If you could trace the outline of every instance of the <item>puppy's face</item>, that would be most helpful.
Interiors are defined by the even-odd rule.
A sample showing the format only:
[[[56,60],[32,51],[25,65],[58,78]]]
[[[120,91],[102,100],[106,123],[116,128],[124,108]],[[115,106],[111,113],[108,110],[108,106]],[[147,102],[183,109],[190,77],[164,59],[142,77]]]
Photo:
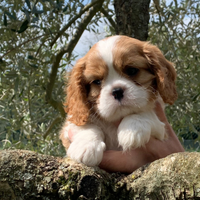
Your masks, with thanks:
[[[176,76],[175,71],[171,63],[166,60],[158,48],[147,43],[131,38],[124,36],[114,36],[102,40],[92,47],[85,57],[84,57],[78,61],[72,72],[67,91],[67,113],[71,116],[69,120],[78,125],[82,125],[86,123],[89,117],[100,117],[107,121],[115,122],[129,114],[142,112],[148,109],[156,99],[159,92],[165,102],[172,104],[176,98],[175,80]]]

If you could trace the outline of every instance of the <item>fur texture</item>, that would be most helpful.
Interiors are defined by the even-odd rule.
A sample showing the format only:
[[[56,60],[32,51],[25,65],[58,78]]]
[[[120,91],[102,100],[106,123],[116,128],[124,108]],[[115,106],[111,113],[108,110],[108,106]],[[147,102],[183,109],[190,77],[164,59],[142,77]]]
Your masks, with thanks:
[[[61,130],[60,137],[67,151],[67,155],[79,162],[81,162],[89,166],[93,166],[97,165],[101,162],[104,150],[126,150],[143,146],[149,141],[151,136],[155,137],[161,140],[165,139],[165,130],[164,125],[157,117],[154,111],[154,107],[155,101],[162,97],[164,103],[173,104],[177,97],[175,82],[176,77],[176,73],[172,64],[166,59],[158,48],[148,43],[124,36],[113,36],[100,41],[92,47],[88,53],[76,63],[72,71],[69,80],[67,88],[67,94],[65,106],[68,117]],[[69,142],[68,137],[69,129],[75,135],[71,144]]]

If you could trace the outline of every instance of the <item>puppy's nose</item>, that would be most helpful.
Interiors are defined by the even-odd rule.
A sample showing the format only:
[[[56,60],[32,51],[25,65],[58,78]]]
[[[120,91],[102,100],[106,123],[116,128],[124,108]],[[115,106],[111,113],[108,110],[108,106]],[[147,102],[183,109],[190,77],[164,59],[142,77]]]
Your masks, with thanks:
[[[119,87],[120,88],[115,88],[112,90],[112,94],[116,100],[121,101],[121,100],[124,96],[124,90],[123,89]]]

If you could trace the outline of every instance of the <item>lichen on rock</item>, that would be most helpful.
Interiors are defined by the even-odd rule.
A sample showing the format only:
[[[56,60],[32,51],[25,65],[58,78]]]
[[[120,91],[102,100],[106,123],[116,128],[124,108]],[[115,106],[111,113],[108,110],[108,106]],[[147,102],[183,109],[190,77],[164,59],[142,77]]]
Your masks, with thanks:
[[[181,153],[173,154],[165,158],[153,162],[140,168],[129,175],[118,173],[112,173],[110,174],[96,167],[92,168],[75,162],[67,158],[61,158],[38,154],[34,152],[23,150],[4,150],[0,152],[0,199],[5,200],[12,200],[39,199],[43,200],[76,199],[104,199],[135,199],[139,200],[148,199],[157,199],[161,200],[167,199],[171,200],[182,199],[196,199],[200,198],[200,154],[195,152],[191,153]]]

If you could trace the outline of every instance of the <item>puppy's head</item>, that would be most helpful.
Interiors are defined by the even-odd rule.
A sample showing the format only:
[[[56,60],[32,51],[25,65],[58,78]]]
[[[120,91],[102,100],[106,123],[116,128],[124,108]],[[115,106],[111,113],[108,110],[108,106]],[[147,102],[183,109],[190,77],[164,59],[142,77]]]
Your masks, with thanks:
[[[114,122],[119,120],[129,114],[142,112],[148,109],[156,99],[159,93],[165,103],[173,104],[177,96],[175,84],[176,74],[174,67],[169,61],[167,61],[161,52],[157,47],[145,42],[140,41],[126,36],[113,36],[100,41],[92,47],[88,53],[84,57],[79,60],[72,70],[67,89],[67,93],[66,110],[69,117],[69,121],[78,125],[84,125],[89,119],[99,117],[105,120]]]

